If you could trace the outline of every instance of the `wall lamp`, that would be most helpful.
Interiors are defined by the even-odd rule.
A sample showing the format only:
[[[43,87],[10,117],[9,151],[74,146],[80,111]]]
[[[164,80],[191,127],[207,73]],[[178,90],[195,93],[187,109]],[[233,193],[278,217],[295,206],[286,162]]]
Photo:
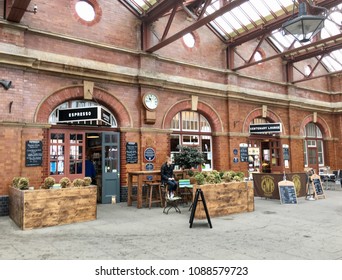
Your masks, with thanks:
[[[33,10],[26,10],[26,12],[29,12],[35,14],[37,13],[38,9],[37,5],[35,4],[33,8]]]
[[[299,6],[298,16],[286,22],[282,25],[283,35],[287,35],[289,34],[293,36],[296,40],[302,43],[308,42],[320,31],[324,28],[324,21],[327,17],[328,10],[323,7],[314,6],[301,2]],[[320,12],[316,15],[307,15],[307,5],[313,10],[319,10]],[[293,0],[293,13],[295,8],[295,0]]]
[[[0,84],[5,88],[3,89],[8,90],[11,86],[12,82],[10,81],[5,80],[1,79],[0,82]]]

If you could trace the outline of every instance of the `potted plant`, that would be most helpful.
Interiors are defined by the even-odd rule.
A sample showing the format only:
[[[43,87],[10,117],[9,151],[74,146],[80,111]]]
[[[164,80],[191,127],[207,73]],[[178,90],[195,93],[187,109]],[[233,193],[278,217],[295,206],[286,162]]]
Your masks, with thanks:
[[[44,189],[48,189],[52,188],[55,183],[55,179],[52,177],[47,177],[46,179],[45,177],[44,183],[41,188]]]
[[[29,179],[25,177],[21,177],[18,182],[18,188],[21,190],[28,190],[29,186]]]
[[[61,186],[61,188],[67,188],[71,186],[71,182],[69,178],[65,177],[61,178],[59,182]]]
[[[73,186],[76,187],[83,187],[84,185],[84,180],[82,179],[76,178],[78,179],[74,179],[73,182]]]
[[[92,182],[92,178],[90,177],[84,177],[83,182],[84,180],[84,186],[90,186]]]
[[[180,152],[176,154],[175,153],[174,160],[175,164],[179,166],[180,168],[185,169],[189,169],[196,168],[205,162],[204,156],[202,152],[200,152],[199,147],[191,146],[180,146],[176,147],[178,148]]]

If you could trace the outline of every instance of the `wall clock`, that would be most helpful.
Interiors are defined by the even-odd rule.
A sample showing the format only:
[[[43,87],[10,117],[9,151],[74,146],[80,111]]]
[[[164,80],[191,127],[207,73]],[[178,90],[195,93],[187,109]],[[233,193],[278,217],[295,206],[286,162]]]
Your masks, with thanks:
[[[158,97],[155,94],[151,93],[145,93],[143,97],[143,103],[146,108],[146,109],[151,110],[151,111],[156,109],[159,103]]]

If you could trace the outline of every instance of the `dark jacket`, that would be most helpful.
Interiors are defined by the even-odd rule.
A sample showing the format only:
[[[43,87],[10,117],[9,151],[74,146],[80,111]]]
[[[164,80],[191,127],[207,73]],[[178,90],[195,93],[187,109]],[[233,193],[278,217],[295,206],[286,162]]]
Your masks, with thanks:
[[[174,167],[172,163],[169,167],[166,162],[161,166],[161,179],[162,183],[164,183],[168,181],[168,178],[174,178],[174,172],[173,174]]]

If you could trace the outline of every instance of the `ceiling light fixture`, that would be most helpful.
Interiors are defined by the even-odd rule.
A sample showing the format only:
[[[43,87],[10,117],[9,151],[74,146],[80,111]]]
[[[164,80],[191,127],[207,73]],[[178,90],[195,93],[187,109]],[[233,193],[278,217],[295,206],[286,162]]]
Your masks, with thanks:
[[[282,25],[283,35],[287,35],[289,34],[293,36],[296,40],[302,43],[309,42],[317,33],[323,29],[324,25],[324,21],[327,17],[328,10],[323,7],[313,6],[307,3],[301,2],[299,6],[298,16],[286,22]],[[307,15],[307,7],[308,6],[314,10],[319,11],[317,15]],[[295,1],[293,1],[294,5],[293,6],[293,12],[295,8]]]

